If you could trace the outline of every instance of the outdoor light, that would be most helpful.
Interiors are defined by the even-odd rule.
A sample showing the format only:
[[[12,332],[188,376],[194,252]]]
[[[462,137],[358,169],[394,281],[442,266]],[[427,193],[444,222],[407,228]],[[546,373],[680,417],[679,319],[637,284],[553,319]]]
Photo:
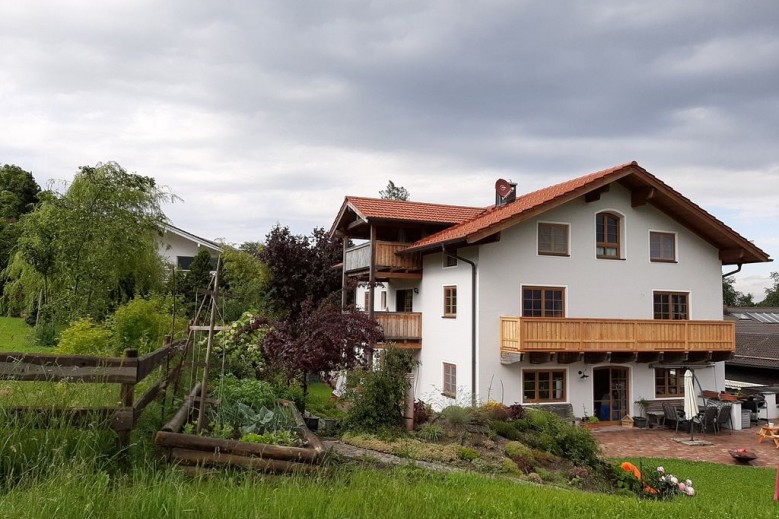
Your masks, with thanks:
[[[583,371],[578,371],[579,377],[583,380],[589,377],[590,376]]]

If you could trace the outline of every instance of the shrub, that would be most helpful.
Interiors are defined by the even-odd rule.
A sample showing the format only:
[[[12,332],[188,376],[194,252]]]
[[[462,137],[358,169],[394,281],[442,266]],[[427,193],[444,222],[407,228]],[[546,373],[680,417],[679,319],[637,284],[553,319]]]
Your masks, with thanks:
[[[240,378],[256,378],[265,366],[265,361],[261,347],[261,341],[268,329],[266,320],[247,311],[237,320],[230,324],[230,328],[216,334],[214,352],[221,356],[224,356],[226,372],[233,374]]]
[[[459,459],[465,461],[472,461],[479,458],[479,453],[475,450],[470,448],[459,446],[457,449],[457,454]]]
[[[432,412],[431,406],[420,400],[416,400],[414,403],[414,423],[415,427],[419,427],[420,425],[424,424],[429,421],[431,416]]]
[[[420,429],[418,433],[419,437],[427,441],[440,441],[444,436],[444,430],[440,426],[433,424],[428,423],[423,425]]]
[[[541,410],[534,409],[527,411],[524,418],[516,420],[513,424],[520,433],[520,437],[531,447],[571,460],[574,464],[594,467],[599,464],[598,457],[599,447],[589,430],[579,427],[575,427],[561,420],[554,414]]]
[[[502,460],[500,467],[502,471],[506,473],[513,474],[517,474],[521,472],[517,464],[511,459],[506,458]]]
[[[385,428],[402,428],[404,421],[404,401],[409,382],[406,375],[413,369],[413,362],[409,353],[403,350],[391,347],[384,350],[379,358],[379,367],[375,370],[355,370],[347,375],[347,389],[343,398],[350,404],[344,425],[347,429],[369,431]]]
[[[520,438],[520,434],[518,430],[511,424],[502,421],[494,420],[489,423],[490,430],[503,437],[510,440],[517,440]]]
[[[118,308],[111,319],[115,352],[120,353],[125,349],[131,348],[138,349],[140,356],[148,353],[162,346],[165,335],[171,333],[172,318],[169,314],[169,304],[165,299],[159,298],[146,299],[136,298]],[[179,324],[185,325],[183,318]]]
[[[90,317],[86,317],[73,322],[62,332],[59,343],[57,347],[57,352],[64,354],[105,356],[111,353],[110,344],[111,334],[109,330],[93,321]]]
[[[495,420],[506,421],[509,416],[509,408],[500,402],[490,401],[480,406],[479,411],[486,420]]]
[[[529,473],[533,471],[536,465],[533,451],[525,445],[519,442],[514,441],[507,444],[505,448],[505,455],[512,460],[522,472]]]
[[[508,406],[508,420],[515,420],[523,418],[525,413],[525,409],[520,404],[516,403]]]
[[[467,407],[463,407],[456,405],[452,405],[443,409],[440,414],[442,418],[446,420],[453,428],[463,428],[473,420],[474,416],[473,408]]]

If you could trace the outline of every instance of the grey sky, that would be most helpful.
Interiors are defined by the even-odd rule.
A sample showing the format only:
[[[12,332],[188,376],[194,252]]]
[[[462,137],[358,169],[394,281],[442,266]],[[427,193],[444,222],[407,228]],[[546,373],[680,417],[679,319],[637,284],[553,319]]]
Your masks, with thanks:
[[[779,216],[779,3],[772,1],[532,2],[510,1],[367,2],[35,1],[0,0],[0,163],[14,163],[31,171],[42,185],[50,179],[71,179],[78,166],[112,159],[130,170],[155,178],[185,200],[166,209],[174,224],[202,236],[235,243],[261,239],[277,221],[305,234],[315,226],[329,226],[345,194],[376,196],[390,178],[409,189],[414,200],[475,205],[489,205],[497,177],[514,179],[526,191],[633,159],[778,258],[779,240],[774,224]],[[768,273],[779,266],[746,266],[736,286],[761,298]]]

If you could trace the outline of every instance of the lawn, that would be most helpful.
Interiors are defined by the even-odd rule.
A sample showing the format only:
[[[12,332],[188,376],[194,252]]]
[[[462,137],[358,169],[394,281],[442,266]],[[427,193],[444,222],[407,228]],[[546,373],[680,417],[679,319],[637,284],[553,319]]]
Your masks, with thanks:
[[[0,515],[7,517],[49,518],[92,517],[140,518],[155,517],[277,517],[282,518],[315,517],[320,518],[357,517],[625,517],[658,518],[676,517],[759,518],[776,517],[779,508],[773,500],[774,471],[770,470],[667,460],[653,460],[695,481],[699,494],[694,498],[679,497],[669,502],[640,501],[633,497],[582,493],[578,491],[523,484],[471,473],[453,474],[435,473],[413,467],[388,470],[342,466],[324,472],[318,477],[279,477],[240,473],[191,478],[170,470],[137,469],[131,476],[112,475],[85,467],[71,466],[39,483],[23,486],[0,495]]]
[[[0,317],[0,352],[22,352],[51,353],[53,348],[38,346],[34,344],[34,333],[33,328],[26,324],[24,320],[20,318],[10,317]]]

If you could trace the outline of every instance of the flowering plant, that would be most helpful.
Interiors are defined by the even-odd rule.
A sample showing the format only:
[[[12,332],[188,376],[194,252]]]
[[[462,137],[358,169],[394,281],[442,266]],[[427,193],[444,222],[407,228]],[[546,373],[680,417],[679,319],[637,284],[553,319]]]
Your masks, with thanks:
[[[696,492],[690,479],[682,480],[670,473],[666,473],[665,469],[661,466],[647,475],[642,475],[641,470],[631,463],[626,462],[621,465],[622,470],[637,480],[638,484],[633,486],[639,496],[645,498],[662,500],[671,499],[678,495],[684,495],[690,497],[694,496]]]

